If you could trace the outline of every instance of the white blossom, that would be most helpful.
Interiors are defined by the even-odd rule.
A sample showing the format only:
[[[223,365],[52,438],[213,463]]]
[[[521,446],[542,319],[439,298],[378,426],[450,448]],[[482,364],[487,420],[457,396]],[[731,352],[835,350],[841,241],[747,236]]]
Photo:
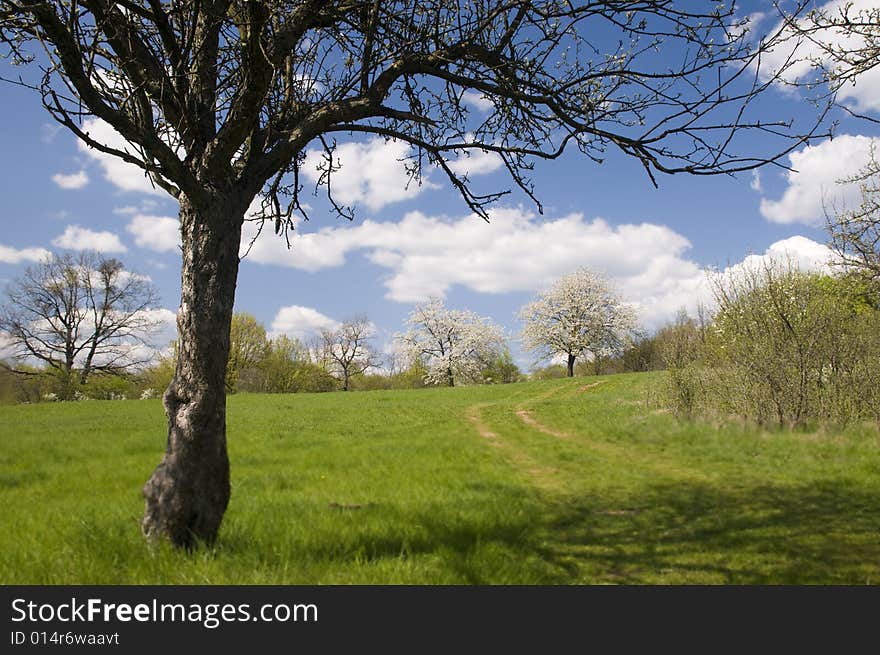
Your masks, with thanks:
[[[447,309],[439,298],[432,298],[426,303],[416,307],[406,321],[408,332],[397,336],[397,340],[405,347],[411,359],[422,362],[426,370],[424,381],[428,384],[453,386],[456,384],[481,381],[483,369],[504,350],[504,335],[502,329],[488,319],[469,311]]]
[[[595,358],[608,356],[619,352],[628,341],[636,327],[636,317],[633,308],[624,304],[605,279],[594,272],[584,268],[561,278],[520,310],[520,318],[525,324],[520,336],[525,348],[536,353],[540,362],[560,356],[567,357],[570,375],[577,358],[588,354]]]

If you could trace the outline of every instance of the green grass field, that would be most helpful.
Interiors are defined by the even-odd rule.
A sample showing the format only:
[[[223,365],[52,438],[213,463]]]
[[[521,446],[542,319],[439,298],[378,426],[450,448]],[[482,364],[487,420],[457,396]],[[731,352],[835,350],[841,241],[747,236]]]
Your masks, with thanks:
[[[867,425],[842,432],[774,432],[683,423],[645,403],[656,374],[551,381],[499,386],[388,392],[234,396],[229,399],[229,438],[234,494],[216,547],[187,553],[145,543],[137,525],[144,505],[139,490],[163,452],[165,422],[159,401],[97,401],[0,407],[0,581],[4,584],[342,584],[819,583],[874,584],[880,582],[880,439]]]

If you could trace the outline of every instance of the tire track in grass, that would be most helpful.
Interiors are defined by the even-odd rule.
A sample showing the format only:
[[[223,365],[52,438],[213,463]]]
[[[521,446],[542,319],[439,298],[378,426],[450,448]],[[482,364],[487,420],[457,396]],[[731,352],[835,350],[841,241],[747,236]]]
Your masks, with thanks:
[[[577,427],[567,430],[542,422],[539,412],[546,409],[551,417],[553,408],[570,401],[588,416],[601,413],[599,402],[615,400],[606,393],[590,402],[578,403],[581,394],[592,392],[605,381],[586,385],[561,385],[530,398],[479,403],[468,408],[468,419],[483,439],[497,449],[509,466],[514,467],[543,499],[547,516],[565,516],[571,506],[584,508],[574,524],[566,523],[561,527],[551,520],[541,528],[546,534],[544,545],[548,556],[567,568],[572,580],[615,583],[641,581],[645,573],[638,564],[628,562],[628,555],[602,543],[602,535],[632,533],[641,530],[639,515],[652,508],[640,506],[628,493],[622,497],[615,491],[620,484],[612,475],[607,485],[598,481],[599,489],[586,483],[602,469],[617,468],[634,479],[628,483],[635,490],[648,481],[717,483],[717,477],[682,464],[677,458],[644,451],[636,444],[608,442],[602,428]],[[638,414],[633,410],[620,418],[629,420]],[[599,426],[609,424],[606,416],[600,416]],[[578,450],[587,457],[570,457]]]
[[[702,481],[712,481],[716,477],[691,467],[683,467],[680,462],[654,453],[646,455],[634,448],[630,448],[595,439],[591,435],[580,433],[574,434],[544,424],[535,417],[534,411],[520,405],[513,411],[521,423],[536,431],[549,436],[581,445],[596,453],[615,460],[623,460],[628,465],[634,465],[659,475],[682,479]],[[588,392],[606,381],[602,380],[577,388],[576,393]],[[547,395],[543,394],[531,399],[528,404],[546,399]],[[563,398],[571,397],[567,394]]]
[[[480,413],[482,409],[495,403],[484,402],[473,405],[467,408],[466,417],[474,426],[480,436],[489,441],[490,445],[496,446],[499,445],[497,440],[497,434],[489,429],[482,420]]]
[[[558,496],[564,492],[566,484],[560,475],[560,468],[548,465],[536,459],[497,430],[490,427],[483,418],[482,413],[484,409],[504,404],[510,404],[514,397],[522,394],[522,389],[500,401],[476,403],[466,409],[466,417],[480,436],[489,445],[498,449],[515,468],[526,474],[533,485],[540,491]],[[583,386],[579,380],[571,380],[564,383],[556,384],[544,392],[516,404],[514,408],[522,408],[523,404],[546,401],[554,397],[565,398],[602,384],[604,380]],[[526,409],[514,409],[516,415],[526,422],[531,421],[534,428],[558,438],[568,438],[564,433],[550,429],[534,420]]]
[[[468,421],[473,425],[479,435],[491,446],[497,449],[517,470],[526,475],[534,487],[543,492],[553,494],[559,494],[562,488],[559,478],[557,468],[549,467],[540,462],[491,429],[482,418],[482,410],[499,403],[485,402],[473,405],[467,408],[466,416]]]
[[[529,410],[521,409],[517,409],[514,413],[524,424],[540,432],[560,439],[567,440],[571,438],[568,434],[551,428],[537,421]]]

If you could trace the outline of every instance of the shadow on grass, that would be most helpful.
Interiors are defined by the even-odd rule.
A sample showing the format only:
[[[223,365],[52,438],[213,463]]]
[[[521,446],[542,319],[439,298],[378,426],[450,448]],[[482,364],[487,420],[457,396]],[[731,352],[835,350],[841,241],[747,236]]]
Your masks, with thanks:
[[[702,483],[684,482],[649,486],[636,496],[624,496],[613,504],[588,497],[572,497],[545,503],[512,502],[510,513],[473,511],[469,514],[443,504],[431,510],[403,510],[391,505],[380,505],[357,512],[338,533],[331,522],[322,524],[314,534],[296,538],[288,552],[264,552],[260,557],[265,566],[281,566],[285,558],[298,558],[345,567],[426,556],[439,571],[465,584],[691,583],[696,584],[863,584],[880,582],[880,497],[867,488],[844,482],[824,482],[795,486],[744,486],[725,491]],[[237,530],[221,539],[220,550],[229,552],[266,548]]]
[[[428,505],[381,503],[356,510],[336,510],[324,502],[297,510],[289,503],[277,505],[273,513],[240,515],[226,525],[215,548],[187,555],[188,563],[181,568],[181,555],[166,548],[152,553],[120,510],[108,516],[102,512],[82,516],[65,532],[78,583],[124,582],[124,571],[135,564],[145,580],[185,581],[222,580],[228,573],[245,582],[252,573],[261,581],[287,584],[332,581],[380,584],[389,579],[425,584],[579,584],[584,583],[665,584],[863,584],[880,582],[880,495],[868,486],[844,481],[818,481],[812,484],[719,486],[692,482],[652,484],[635,493],[576,495],[548,500],[517,487],[482,485],[487,497],[469,504],[450,501]],[[46,579],[56,584],[74,573],[61,571]]]
[[[513,583],[574,584],[582,583],[811,584],[863,584],[880,582],[880,495],[854,483],[830,482],[791,486],[764,485],[725,490],[705,484],[687,482],[649,486],[638,494],[611,505],[586,497],[571,497],[536,510],[491,515],[457,515],[444,506],[429,512],[406,512],[387,506],[374,509],[379,514],[358,528],[329,541],[325,538],[302,545],[312,552],[299,554],[320,559],[369,561],[435,554],[462,581],[471,584]]]
[[[620,507],[596,507],[587,499],[569,499],[548,526],[548,534],[556,536],[547,552],[548,556],[582,564],[588,573],[586,581],[638,584],[662,582],[741,584],[860,584],[880,582],[880,496],[866,488],[848,482],[830,481],[804,485],[740,487],[727,492],[706,484],[687,482],[652,486]]]

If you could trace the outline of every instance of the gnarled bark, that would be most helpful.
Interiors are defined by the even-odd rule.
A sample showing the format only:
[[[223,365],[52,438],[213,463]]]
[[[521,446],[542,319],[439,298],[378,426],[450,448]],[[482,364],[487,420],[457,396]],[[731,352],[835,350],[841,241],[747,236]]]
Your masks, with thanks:
[[[213,198],[198,205],[181,198],[180,213],[183,255],[181,305],[178,315],[178,356],[174,378],[164,394],[164,404],[168,422],[168,438],[165,456],[143,488],[146,504],[141,528],[147,537],[165,536],[176,546],[188,548],[199,542],[214,542],[230,497],[229,466],[226,445],[225,373],[230,344],[229,337],[239,259],[239,247],[245,203],[227,198]]]

